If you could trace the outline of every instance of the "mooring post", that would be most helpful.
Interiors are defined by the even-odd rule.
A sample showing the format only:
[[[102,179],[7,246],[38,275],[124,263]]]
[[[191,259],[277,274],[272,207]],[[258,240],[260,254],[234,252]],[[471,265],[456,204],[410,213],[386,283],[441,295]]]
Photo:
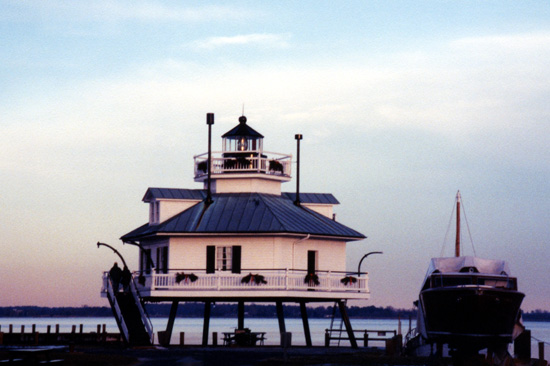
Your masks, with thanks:
[[[539,363],[540,366],[544,366],[546,365],[544,351],[544,342],[538,342]]]
[[[180,346],[182,346],[183,348],[185,341],[184,343],[185,336],[185,332],[180,332]]]
[[[217,346],[218,344],[218,332],[212,332],[212,344],[213,346]]]

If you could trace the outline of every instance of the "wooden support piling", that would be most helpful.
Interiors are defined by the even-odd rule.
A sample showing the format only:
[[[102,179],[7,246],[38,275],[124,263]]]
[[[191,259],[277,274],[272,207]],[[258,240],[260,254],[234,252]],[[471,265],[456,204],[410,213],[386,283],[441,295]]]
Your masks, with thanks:
[[[56,334],[59,334],[59,326],[60,328],[59,324],[56,324],[55,329]]]
[[[185,342],[185,332],[180,332],[180,346],[184,346]]]
[[[312,347],[312,343],[310,330],[307,313],[306,302],[301,300],[300,304],[300,308],[303,325],[305,338],[307,347]]]
[[[213,346],[217,346],[218,344],[218,332],[212,332],[212,344]]]
[[[79,333],[82,334],[83,334],[83,324],[80,324]]]
[[[244,328],[244,303],[243,301],[239,301],[238,304],[238,330],[243,330]]]
[[[279,329],[280,334],[284,333],[286,332],[286,328],[284,316],[284,312],[283,305],[281,301],[277,301],[276,304],[276,310],[278,319]]]
[[[10,334],[13,333],[13,324],[10,324],[9,327],[9,332]]]
[[[169,317],[165,333],[167,338],[167,339],[171,339],[174,324],[177,313],[178,306],[179,302],[180,301],[176,300],[174,302],[173,300],[170,310]]]
[[[353,348],[358,348],[357,342],[347,313],[346,305],[342,300],[338,300],[337,302],[338,304],[342,319],[346,328],[351,346]]]
[[[203,326],[203,330],[202,345],[207,347],[208,343],[209,325],[211,309],[211,301],[205,301],[204,315]]]

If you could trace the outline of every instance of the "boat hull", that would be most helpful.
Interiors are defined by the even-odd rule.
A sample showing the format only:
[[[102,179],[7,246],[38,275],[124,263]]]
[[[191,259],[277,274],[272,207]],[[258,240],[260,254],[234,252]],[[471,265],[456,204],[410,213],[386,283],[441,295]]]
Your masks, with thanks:
[[[508,289],[490,288],[479,286],[460,286],[458,287],[443,287],[426,289],[420,293],[420,303],[424,316],[426,336],[429,342],[442,343],[447,343],[452,347],[464,347],[481,349],[504,343],[510,343],[513,339],[513,332],[518,316],[524,293]]]

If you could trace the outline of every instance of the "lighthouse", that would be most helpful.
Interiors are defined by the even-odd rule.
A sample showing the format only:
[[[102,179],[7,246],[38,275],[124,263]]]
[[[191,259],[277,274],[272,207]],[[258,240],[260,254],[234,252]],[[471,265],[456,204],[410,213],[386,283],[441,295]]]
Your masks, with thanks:
[[[280,332],[285,333],[283,303],[299,304],[302,310],[306,345],[311,345],[306,308],[308,302],[336,302],[345,318],[345,302],[350,299],[369,299],[368,274],[346,272],[346,243],[364,239],[364,235],[334,219],[333,208],[340,203],[331,193],[310,193],[282,190],[282,185],[292,179],[293,155],[270,152],[264,149],[264,136],[249,125],[246,116],[240,116],[236,126],[221,136],[221,150],[207,152],[194,156],[194,181],[202,184],[201,188],[148,188],[142,201],[150,206],[148,221],[120,238],[124,243],[135,244],[140,252],[139,270],[132,274],[136,302],[169,302],[173,305],[164,335],[171,335],[178,304],[185,301],[204,302],[205,310],[203,344],[207,344],[210,308],[213,302],[233,302],[238,304],[237,329],[244,329],[244,307],[247,302],[276,304]],[[113,305],[118,298],[109,287],[109,277],[105,274],[103,292]],[[356,345],[351,326],[345,321],[352,345]],[[209,130],[214,126],[214,115],[208,114],[207,121]]]

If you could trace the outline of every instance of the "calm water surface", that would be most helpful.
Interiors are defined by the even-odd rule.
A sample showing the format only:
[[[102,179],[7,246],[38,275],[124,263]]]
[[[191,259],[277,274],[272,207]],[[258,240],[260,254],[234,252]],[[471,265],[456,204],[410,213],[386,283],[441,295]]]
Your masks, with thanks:
[[[84,332],[96,332],[98,324],[102,326],[106,325],[107,332],[118,333],[118,328],[113,317],[88,317],[56,318],[46,317],[44,318],[0,318],[0,331],[8,333],[10,323],[13,327],[14,332],[20,332],[21,326],[25,326],[25,332],[31,332],[32,324],[36,325],[36,330],[41,333],[47,331],[47,326],[51,325],[51,332],[55,331],[55,325],[59,324],[60,332],[70,332],[75,324],[78,332],[82,323]],[[171,343],[179,345],[180,332],[185,332],[185,345],[201,344],[203,322],[202,318],[176,318]],[[264,319],[245,319],[245,327],[258,332],[266,332],[266,345],[279,345],[279,333],[278,322],[276,318]],[[398,330],[399,324],[398,319],[351,319],[353,330]],[[534,358],[538,355],[538,340],[550,343],[550,322],[524,322],[526,328],[531,330],[532,338],[532,354]],[[218,344],[221,344],[222,332],[232,332],[237,326],[237,319],[229,318],[211,318],[209,332],[209,343],[212,343],[212,332],[218,332]],[[325,329],[330,327],[331,319],[310,319],[309,322],[313,345],[318,346],[324,345],[324,339]],[[305,345],[305,341],[301,319],[285,319],[287,332],[292,332],[292,345]],[[151,318],[155,332],[165,330],[167,323],[167,318]],[[403,336],[407,333],[409,326],[409,320],[402,320],[401,325]],[[550,357],[550,345],[545,343],[545,357]],[[334,327],[339,328],[340,320],[334,320]],[[349,342],[342,341],[341,346],[349,346]],[[415,321],[412,321],[411,326],[415,328]],[[380,342],[373,346],[383,346]]]

